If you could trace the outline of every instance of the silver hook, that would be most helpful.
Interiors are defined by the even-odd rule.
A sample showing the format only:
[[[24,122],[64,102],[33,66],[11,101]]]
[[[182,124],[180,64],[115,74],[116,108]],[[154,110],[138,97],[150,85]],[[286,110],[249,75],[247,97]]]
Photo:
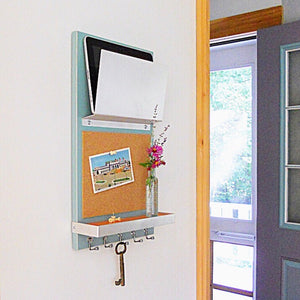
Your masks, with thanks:
[[[89,249],[90,251],[99,250],[99,247],[98,246],[94,247],[92,247],[93,238],[92,237],[88,237],[87,241],[88,243]]]
[[[123,239],[123,237],[122,233],[118,233],[120,243]]]
[[[105,248],[112,248],[113,246],[112,242],[111,244],[107,244],[106,242],[107,240],[107,236],[104,236],[103,239],[103,243]]]
[[[122,242],[123,240],[123,234],[122,233],[118,233],[119,238],[119,242]],[[129,243],[127,240],[126,243],[125,241],[126,245],[129,245]]]
[[[143,239],[142,238],[138,240],[136,240],[136,232],[135,231],[131,231],[131,233],[133,240],[135,243],[142,242],[143,242]]]
[[[148,234],[148,230],[146,227],[144,230],[145,236],[147,240],[153,240],[156,238],[153,236],[149,237]]]

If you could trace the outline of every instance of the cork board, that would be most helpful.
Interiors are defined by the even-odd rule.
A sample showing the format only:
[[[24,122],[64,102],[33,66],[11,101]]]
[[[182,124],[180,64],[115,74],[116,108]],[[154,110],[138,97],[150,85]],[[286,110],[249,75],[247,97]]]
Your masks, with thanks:
[[[145,181],[147,177],[147,169],[139,165],[140,162],[144,162],[147,157],[146,149],[149,147],[151,135],[147,134],[121,133],[102,132],[82,131],[82,218],[87,218],[117,213],[141,210],[145,210]],[[93,186],[90,169],[89,158],[91,156],[128,147],[130,148],[132,164],[134,175],[134,182],[111,189],[95,194],[93,190]]]

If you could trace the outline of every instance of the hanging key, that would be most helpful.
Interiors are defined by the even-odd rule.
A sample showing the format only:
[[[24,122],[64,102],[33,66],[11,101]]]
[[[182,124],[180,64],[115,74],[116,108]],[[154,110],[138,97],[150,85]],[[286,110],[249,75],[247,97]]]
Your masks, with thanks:
[[[126,243],[121,241],[116,245],[115,250],[116,254],[120,256],[120,279],[116,281],[115,280],[115,285],[120,286],[118,285],[125,286],[125,273],[124,264],[124,260],[123,253],[124,255],[127,249]]]

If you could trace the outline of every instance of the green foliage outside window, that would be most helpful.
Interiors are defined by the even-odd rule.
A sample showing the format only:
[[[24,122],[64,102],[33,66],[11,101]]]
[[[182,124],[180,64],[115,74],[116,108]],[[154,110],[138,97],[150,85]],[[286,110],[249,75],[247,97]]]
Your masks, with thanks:
[[[211,177],[211,201],[215,202],[230,203],[251,204],[251,191],[252,187],[251,178],[252,146],[252,80],[251,67],[241,68],[217,71],[212,71],[210,76],[211,82],[210,92],[211,106],[211,170],[212,168]]]

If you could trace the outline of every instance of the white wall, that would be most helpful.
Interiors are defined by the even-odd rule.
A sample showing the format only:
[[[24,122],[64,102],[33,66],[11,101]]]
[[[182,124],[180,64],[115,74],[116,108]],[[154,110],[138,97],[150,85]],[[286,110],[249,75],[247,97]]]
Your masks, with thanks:
[[[296,21],[300,19],[300,5],[299,0],[282,0],[282,4],[284,8],[284,23],[286,23]]]
[[[40,1],[34,0],[21,1],[13,0],[1,2],[0,32],[1,40],[0,72],[1,84],[0,135],[1,139],[0,154],[0,252],[1,300],[70,299],[113,299],[117,297],[124,299],[195,299],[195,97],[195,1],[176,0],[152,1],[133,0],[129,1],[81,0]],[[176,212],[176,224],[156,229],[156,241],[146,241],[141,245],[131,244],[125,256],[126,287],[115,287],[114,281],[118,276],[118,259],[113,249],[102,249],[92,253],[86,250],[73,251],[71,247],[71,166],[70,162],[71,146],[70,132],[71,108],[71,33],[75,29],[154,51],[156,60],[169,66],[170,73],[166,107],[165,124],[170,123],[166,153],[167,165],[159,170],[160,190],[160,210]]]

